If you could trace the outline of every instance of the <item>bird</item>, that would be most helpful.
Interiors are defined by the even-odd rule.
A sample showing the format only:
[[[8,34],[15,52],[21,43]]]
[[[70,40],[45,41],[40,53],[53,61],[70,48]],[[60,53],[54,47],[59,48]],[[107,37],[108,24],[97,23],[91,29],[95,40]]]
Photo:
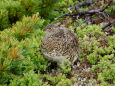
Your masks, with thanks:
[[[79,53],[79,47],[78,38],[75,33],[70,30],[64,26],[59,23],[55,23],[57,24],[50,24],[45,27],[44,30],[46,33],[46,34],[41,43],[41,51],[43,55],[47,60],[55,62],[60,66],[65,62],[69,63],[70,61],[73,64],[76,60],[77,62],[77,60]]]

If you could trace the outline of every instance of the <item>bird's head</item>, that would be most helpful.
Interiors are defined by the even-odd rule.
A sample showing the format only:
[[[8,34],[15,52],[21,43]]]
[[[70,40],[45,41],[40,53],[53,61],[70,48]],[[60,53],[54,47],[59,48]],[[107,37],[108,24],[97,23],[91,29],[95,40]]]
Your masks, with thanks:
[[[48,24],[43,30],[47,32],[55,32],[57,30],[61,23],[57,23],[55,24]]]

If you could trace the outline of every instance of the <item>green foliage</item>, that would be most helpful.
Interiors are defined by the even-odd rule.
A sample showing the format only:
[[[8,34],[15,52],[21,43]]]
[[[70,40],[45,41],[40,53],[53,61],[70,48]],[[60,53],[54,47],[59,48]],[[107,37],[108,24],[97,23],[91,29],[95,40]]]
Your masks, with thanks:
[[[16,22],[17,20],[21,19],[24,13],[24,9],[21,7],[21,3],[19,1],[7,0],[3,0],[1,1],[0,2],[0,14],[1,12],[0,19],[1,23],[0,24],[0,30],[4,30],[2,29],[9,27],[7,26],[11,26],[11,24]]]
[[[56,76],[44,75],[43,75],[39,73],[34,73],[33,71],[29,71],[31,72],[26,73],[22,76],[16,77],[12,80],[9,82],[12,82],[8,85],[11,86],[38,86],[36,85],[41,86],[50,86],[52,85],[55,86],[53,85],[58,86],[69,86],[73,83],[75,79],[73,77],[71,80],[67,79],[65,75],[64,74],[60,74]],[[46,82],[43,82],[43,80],[46,80]]]
[[[9,23],[8,15],[8,11],[4,9],[1,9],[0,12],[0,22],[1,20],[0,27],[2,31],[3,28],[7,28],[10,24]]]
[[[105,10],[106,13],[113,14],[115,13],[115,4],[114,6],[115,0],[113,0],[110,2],[114,4],[113,5],[108,7],[109,8]]]
[[[61,69],[60,69],[57,71],[64,72],[66,74],[72,71],[71,67],[72,65],[72,63],[68,61],[66,61],[61,64]]]
[[[70,86],[75,80],[75,78],[71,78],[71,79],[66,78],[66,75],[61,73],[57,74],[57,75],[52,77],[51,75],[45,75],[45,74],[40,77],[42,78],[49,81],[51,85],[56,86]]]
[[[56,4],[59,0],[41,0],[41,3],[39,7],[39,12],[41,14],[42,17],[47,18],[48,17],[48,18],[52,18],[51,16],[52,16],[52,10],[54,10],[56,6],[55,6]],[[48,16],[49,16],[49,17]]]
[[[110,86],[115,84],[115,74],[114,70],[115,62],[114,56],[115,58],[115,39],[114,37],[115,35],[111,36],[107,36],[102,32],[101,31],[101,27],[96,25],[91,25],[93,26],[89,25],[91,26],[82,25],[81,27],[85,27],[84,28],[82,31],[79,26],[77,29],[77,33],[79,37],[80,41],[81,53],[79,58],[80,60],[82,59],[83,61],[87,61],[91,64],[93,64],[92,67],[92,72],[98,77],[98,81],[100,81],[100,85],[104,86],[106,85]]]
[[[43,83],[42,80],[41,81],[38,75],[39,74],[36,74],[32,71],[31,71],[27,73],[26,72],[22,78],[22,76],[18,77],[14,77],[16,78],[10,81],[11,83],[10,82],[9,86],[48,86],[47,83]]]
[[[39,50],[40,52],[40,48],[39,46],[44,34],[44,32],[40,30],[40,26],[41,28],[43,24],[43,20],[36,14],[31,17],[24,17],[21,22],[17,22],[13,27],[7,30],[1,31],[0,34],[0,41],[1,39],[0,46],[1,44],[0,49],[0,71],[2,71],[2,73],[8,73],[6,72],[13,74],[11,73],[18,75],[22,74],[31,70],[39,71],[42,70],[46,70],[46,69],[48,66],[48,62],[40,55]],[[4,78],[6,76],[5,74],[1,74],[0,76],[3,77],[3,78],[0,78],[1,80],[5,80],[2,82],[0,80],[0,83],[4,83],[7,81]],[[12,78],[11,76],[10,78]],[[36,32],[33,32],[34,31]]]
[[[21,20],[23,16],[31,16],[31,15],[36,13],[39,12],[42,17],[47,18],[52,12],[52,10],[57,6],[53,6],[59,1],[57,0],[3,0],[1,1],[0,2],[0,22],[1,20],[0,25],[0,30],[2,30],[10,26],[18,20]]]

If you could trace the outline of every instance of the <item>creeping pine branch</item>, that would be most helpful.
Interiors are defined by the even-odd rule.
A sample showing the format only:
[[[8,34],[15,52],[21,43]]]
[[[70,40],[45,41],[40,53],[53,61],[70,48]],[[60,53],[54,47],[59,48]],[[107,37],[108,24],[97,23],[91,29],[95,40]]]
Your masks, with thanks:
[[[102,12],[106,9],[108,8],[108,7],[112,2],[111,0],[108,4],[108,5],[102,8],[98,9],[89,10],[85,11],[82,11],[78,8],[81,7],[83,4],[83,7],[86,3],[86,5],[90,5],[94,3],[90,0],[91,1],[87,1],[83,3],[83,1],[81,4],[75,5],[76,12],[78,12],[78,14],[82,15],[86,15],[87,14],[91,15]]]
[[[69,9],[69,12],[62,15],[54,19],[56,20],[65,16],[70,16],[74,17],[78,15],[80,16],[87,15],[87,14],[90,15],[94,15],[94,14],[103,12],[107,7],[108,9],[108,7],[111,3],[112,2],[108,3],[108,5],[102,8],[98,9],[94,9],[85,11],[81,11],[79,8],[84,6],[88,6],[86,5],[91,6],[89,5],[93,4],[92,0],[87,0],[89,1],[82,2],[78,4],[75,5],[75,6],[67,8]],[[76,9],[76,12],[74,13],[71,12],[71,9],[74,8]]]
[[[92,0],[87,0],[89,1],[82,2],[78,4],[77,4],[74,6],[68,8],[69,12],[62,15],[54,19],[56,20],[65,16],[75,16],[79,14],[81,13],[78,13],[72,13],[71,9],[75,8],[76,10],[76,12],[77,12],[78,8],[84,6],[88,5],[88,6],[92,4]]]
[[[56,20],[65,16],[74,16],[74,15],[70,13],[66,13],[54,19]]]
[[[87,0],[89,1],[82,2],[78,4],[77,4],[74,6],[68,8],[69,11],[74,8],[77,9],[77,8],[85,6],[89,6],[93,3],[92,0]],[[77,11],[78,10],[76,10],[76,11]]]
[[[115,18],[113,21],[109,22],[104,26],[102,27],[102,31],[103,30],[109,26],[113,23],[115,22]]]

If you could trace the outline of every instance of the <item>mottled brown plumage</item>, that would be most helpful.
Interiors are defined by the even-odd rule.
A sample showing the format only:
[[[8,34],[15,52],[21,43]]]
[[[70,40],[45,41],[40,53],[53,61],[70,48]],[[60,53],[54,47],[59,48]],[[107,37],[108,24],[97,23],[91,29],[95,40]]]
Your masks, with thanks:
[[[51,24],[47,26],[43,29],[46,31],[46,35],[43,40],[41,45],[41,49],[43,54],[46,59],[57,62],[58,64],[59,65],[63,63],[64,61],[68,61],[73,62],[77,59],[79,50],[78,41],[78,39],[74,33],[67,28],[62,26],[60,26],[57,24]]]

